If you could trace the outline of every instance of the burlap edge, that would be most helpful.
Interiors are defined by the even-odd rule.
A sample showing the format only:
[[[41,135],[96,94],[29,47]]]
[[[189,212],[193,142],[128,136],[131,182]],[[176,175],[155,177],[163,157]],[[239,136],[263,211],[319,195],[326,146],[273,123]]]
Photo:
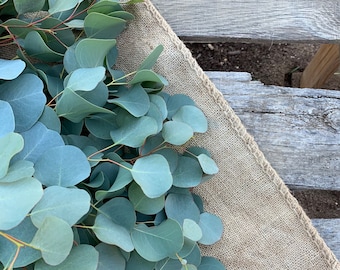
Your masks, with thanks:
[[[220,91],[216,87],[202,69],[197,62],[192,56],[191,52],[179,38],[162,16],[150,0],[145,0],[143,3],[145,7],[157,21],[159,24],[168,35],[170,39],[176,47],[182,54],[184,58],[200,80],[209,94],[224,113],[225,116],[230,125],[244,142],[251,153],[255,158],[256,162],[260,165],[263,171],[275,185],[279,193],[284,197],[285,201],[291,210],[295,213],[306,232],[309,236],[311,240],[316,246],[331,268],[336,269],[340,269],[340,264],[332,251],[328,247],[311,222],[311,221],[297,201],[290,192],[288,188],[283,181],[269,163],[253,138],[246,130],[246,129],[239,118],[230,107]]]

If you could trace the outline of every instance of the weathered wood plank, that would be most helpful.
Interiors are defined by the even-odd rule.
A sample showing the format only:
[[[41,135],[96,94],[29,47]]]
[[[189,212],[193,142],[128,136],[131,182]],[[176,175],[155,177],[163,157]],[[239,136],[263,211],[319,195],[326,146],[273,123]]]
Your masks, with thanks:
[[[242,40],[246,39],[259,40],[282,41],[305,41],[328,42],[326,43],[340,41],[340,2],[336,0],[321,1],[317,0],[290,0],[282,1],[262,0],[256,1],[250,0],[240,1],[212,0],[208,1],[200,0],[190,1],[174,0],[170,1],[166,0],[152,0],[152,2],[175,31],[177,35],[189,41],[206,40],[211,41],[231,39],[235,39]]]
[[[240,118],[250,134],[254,136],[256,141],[268,160],[284,181],[290,188],[295,189],[305,188],[317,189],[340,190],[340,91],[330,91],[314,89],[291,88],[272,86],[265,86],[258,82],[249,82],[249,74],[245,73],[238,74],[223,72],[205,72],[223,94],[235,112]]]
[[[328,246],[333,252],[338,259],[340,259],[340,219],[312,219],[312,222],[314,226],[317,230]]]

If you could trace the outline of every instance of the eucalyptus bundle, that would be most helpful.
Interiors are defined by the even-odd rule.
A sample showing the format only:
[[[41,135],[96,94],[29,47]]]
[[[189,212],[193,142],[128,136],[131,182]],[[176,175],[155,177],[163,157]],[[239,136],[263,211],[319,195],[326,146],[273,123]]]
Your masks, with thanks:
[[[12,59],[0,58],[0,269],[139,269],[143,270],[190,269],[226,269],[216,258],[201,256],[199,244],[212,245],[221,238],[223,226],[219,217],[205,211],[202,199],[191,190],[218,172],[218,167],[205,148],[184,146],[197,133],[205,133],[208,128],[207,118],[190,97],[180,94],[170,95],[163,91],[168,85],[167,79],[152,70],[163,49],[161,45],[153,49],[137,70],[126,73],[115,66],[119,54],[115,41],[134,17],[122,7],[139,1],[121,2],[117,1],[59,0],[2,0],[0,4],[0,45],[2,49],[15,46],[16,56]]]

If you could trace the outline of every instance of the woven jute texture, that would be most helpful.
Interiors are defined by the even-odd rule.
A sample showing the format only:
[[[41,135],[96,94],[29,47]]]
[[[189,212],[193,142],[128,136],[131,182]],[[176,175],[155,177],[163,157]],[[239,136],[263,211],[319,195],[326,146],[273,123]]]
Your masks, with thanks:
[[[192,139],[191,144],[207,148],[218,165],[220,170],[218,175],[195,190],[199,194],[203,196],[206,210],[211,212],[222,218],[224,225],[224,232],[222,240],[212,246],[202,248],[204,255],[217,257],[229,269],[247,269],[266,270],[283,269],[298,270],[315,269],[319,270],[334,269],[340,269],[340,264],[321,238],[300,206],[258,148],[252,137],[248,134],[239,119],[229,106],[222,95],[215,87],[192,57],[190,52],[171,29],[149,0],[143,3],[128,8],[137,17],[118,40],[121,58],[125,60],[118,63],[119,67],[127,71],[134,71],[141,62],[154,48],[160,44],[164,45],[165,49],[154,69],[168,79],[170,85],[164,90],[172,94],[188,94],[204,112],[209,122],[209,131],[202,135],[197,135]]]

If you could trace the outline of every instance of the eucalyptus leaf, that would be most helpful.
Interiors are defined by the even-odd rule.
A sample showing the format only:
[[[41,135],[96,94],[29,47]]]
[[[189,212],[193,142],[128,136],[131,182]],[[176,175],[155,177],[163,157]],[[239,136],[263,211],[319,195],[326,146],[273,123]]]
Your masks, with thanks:
[[[153,67],[156,63],[160,55],[164,49],[164,46],[160,45],[158,45],[148,56],[141,64],[138,69],[139,70],[145,70],[153,68]]]
[[[74,269],[74,267],[84,270],[97,270],[98,263],[99,259],[99,255],[97,250],[91,245],[85,245],[83,244],[78,246],[74,246],[71,251],[67,258],[61,263],[56,266],[52,266],[48,264],[42,260],[38,261],[35,265],[34,270],[51,270],[55,269],[62,270]]]
[[[190,219],[184,219],[183,226],[183,235],[187,238],[191,240],[196,242],[200,240],[202,237],[203,236],[202,231],[199,225],[194,221]]]
[[[137,270],[135,269],[142,270],[154,270],[155,264],[156,263],[148,261],[143,258],[135,251],[132,251],[130,257],[127,262],[126,269],[124,270]]]
[[[74,188],[67,188],[56,186],[52,186],[44,189],[44,194],[42,198],[32,210],[30,214],[31,219],[35,226],[39,228],[43,223],[45,218],[49,216],[54,216],[62,219],[72,226],[84,215],[89,211],[90,207],[90,198],[89,194],[85,191],[80,189]]]
[[[120,91],[118,94],[118,98],[113,99],[109,99],[108,102],[119,106],[123,108],[129,112],[131,114],[136,117],[139,117],[145,115],[148,111],[150,107],[150,101],[148,95],[144,89],[139,85],[136,85],[130,89],[126,89],[125,91]]]
[[[115,17],[126,20],[127,21],[132,20],[136,17],[134,15],[126,11],[113,11],[115,12],[110,12],[108,15],[112,17]]]
[[[47,216],[32,240],[30,244],[33,248],[40,250],[43,258],[46,263],[53,266],[57,265],[61,263],[66,259],[70,252],[73,244],[73,233],[71,228],[68,223],[56,217],[52,216]]]
[[[193,131],[196,132],[202,133],[206,132],[208,128],[208,124],[207,120],[205,116],[201,110],[195,106],[189,105],[185,105],[178,109],[174,115],[172,116],[172,120],[186,123],[187,124],[192,127]]]
[[[214,160],[210,157],[204,154],[200,154],[197,158],[201,166],[204,173],[209,174],[216,174],[218,171],[219,170]]]
[[[60,135],[56,132],[52,130],[47,129],[41,122],[37,122],[32,128],[26,131],[21,133],[21,134],[24,139],[24,146],[23,150],[13,157],[13,161],[16,160],[24,159],[35,163],[43,153],[53,147],[65,145]]]
[[[60,120],[57,115],[55,111],[50,107],[46,105],[42,114],[39,119],[39,122],[43,123],[48,129],[53,130],[59,133],[61,132],[61,124]]]
[[[97,85],[93,90],[89,91],[77,91],[77,94],[86,100],[94,105],[101,107],[106,107],[108,98],[109,92],[108,88],[105,83],[101,81]]]
[[[169,122],[164,123],[162,133],[162,135],[165,141],[171,144],[176,145],[182,145],[189,141],[193,136],[193,129],[187,124],[182,122],[172,121],[167,121]]]
[[[26,217],[20,224],[12,229],[5,232],[7,235],[14,238],[27,243],[30,243],[38,229],[34,226],[29,217]],[[15,261],[14,266],[15,268],[24,267],[36,261],[41,258],[41,252],[28,246],[24,246],[26,247],[20,248],[18,256]],[[3,237],[0,237],[0,261],[5,265],[9,265],[14,257],[18,247],[7,239]]]
[[[140,224],[135,227],[131,234],[134,245],[136,250],[140,256],[147,260],[152,262],[156,262],[172,255],[179,251],[182,247],[184,241],[181,227],[176,221],[169,219],[159,225],[152,227],[148,227],[144,224]],[[147,246],[149,248],[144,248]]]
[[[130,84],[134,84],[146,82],[153,82],[158,83],[162,85],[167,86],[168,84],[167,80],[162,76],[151,70],[147,69],[143,69],[138,71],[130,82]]]
[[[116,39],[103,39],[85,38],[78,42],[75,49],[75,58],[80,67],[87,68],[95,67],[104,65],[104,60],[109,51],[116,45]]]
[[[16,10],[19,14],[25,14],[25,13],[38,11],[42,9],[45,3],[45,0],[36,0],[32,2],[33,1],[27,0],[13,0],[14,6]]]
[[[132,147],[138,147],[142,146],[148,136],[156,134],[157,130],[157,125],[156,121],[152,118],[147,116],[141,116],[143,117],[133,119],[127,122],[123,125],[117,129],[111,130],[110,135],[115,145],[122,144]]]
[[[18,181],[7,183],[0,183],[0,230],[9,230],[13,228],[22,222],[25,218],[28,213],[41,198],[43,194],[42,184],[36,179],[31,177],[27,177],[22,179]]]
[[[172,119],[173,115],[183,106],[188,105],[195,106],[195,103],[190,97],[183,94],[174,94],[176,95],[169,96],[169,97],[166,102],[167,102],[168,114],[168,119]]]
[[[24,145],[24,141],[21,135],[17,133],[11,132],[0,138],[0,147],[1,151],[0,156],[0,178],[3,178],[7,173],[10,162],[13,156],[22,150]]]
[[[199,243],[206,245],[211,245],[215,243],[221,239],[223,232],[223,225],[221,219],[215,215],[205,212],[200,215],[199,225],[202,231],[203,235],[201,239],[200,238]]]
[[[86,34],[88,38],[109,39],[113,39],[117,37],[126,27],[126,20],[119,18],[96,12],[91,12],[86,17],[84,21],[84,29]]]
[[[63,94],[59,100],[56,107],[56,111],[59,117],[64,117],[69,120],[73,122],[77,123],[81,121],[86,117],[92,114],[99,113],[104,113],[113,114],[113,112],[107,109],[98,106],[91,103],[83,98],[78,94],[70,89],[66,88],[63,93]]]
[[[98,266],[94,269],[101,270],[106,270],[111,268],[114,266],[114,270],[125,270],[126,262],[120,250],[120,249],[115,246],[109,245],[104,243],[100,243],[94,248],[98,251],[99,255],[99,259]]]
[[[184,194],[180,194],[172,193],[167,196],[165,203],[165,211],[169,219],[170,218],[176,220],[182,227],[185,219],[190,219],[197,223],[200,221],[200,212],[193,199],[191,194],[188,195]]]
[[[144,194],[142,190],[136,183],[132,183],[129,188],[128,193],[129,200],[131,201],[136,211],[137,211],[144,214],[150,215],[155,214],[159,212],[164,208],[165,200],[165,196],[163,195],[157,198],[152,199],[148,197]]]
[[[81,68],[73,71],[67,76],[65,80],[66,82],[65,88],[68,88],[74,91],[79,90],[86,91],[90,91],[94,89],[98,84],[100,82],[104,79],[105,75],[105,68],[101,66],[97,66],[99,67],[89,68]]]
[[[102,214],[98,214],[96,217],[95,222],[92,229],[98,238],[100,240],[105,243],[112,245],[116,245],[125,251],[130,252],[134,249],[134,245],[132,243],[130,234],[128,230],[124,227],[115,223],[109,218]]]
[[[8,183],[17,181],[22,179],[25,178],[31,177],[34,173],[33,163],[29,161],[24,160],[20,160],[12,163],[9,168],[6,175],[2,178],[0,178],[0,183]]]
[[[157,198],[165,194],[171,187],[173,181],[168,162],[162,155],[156,154],[151,155],[147,156],[137,159],[133,166],[132,171],[132,175],[137,184],[140,186],[146,196],[150,198]]]
[[[117,116],[116,115],[108,114],[95,114],[85,119],[85,124],[90,133],[99,138],[104,139],[111,139],[110,132],[110,131],[114,130],[118,128],[116,121]]]
[[[0,138],[5,135],[11,132],[14,132],[15,128],[15,120],[13,111],[10,104],[8,102],[1,100],[0,101],[0,117],[2,125],[0,127]]]
[[[25,50],[29,56],[36,58],[43,61],[54,62],[61,61],[63,57],[63,54],[55,51],[48,47],[45,42],[43,38],[41,36],[37,31],[31,31],[26,35],[24,43]]]
[[[48,0],[49,8],[48,12],[51,14],[57,13],[59,12],[66,11],[72,9],[78,5],[80,3],[84,1],[82,0],[70,0],[66,1],[52,0]]]
[[[5,83],[0,85],[0,100],[6,101],[10,104],[14,114],[15,118],[15,132],[22,132],[27,130],[33,126],[37,121],[41,115],[44,109],[46,101],[46,98],[43,92],[43,84],[41,80],[35,75],[31,74],[22,74],[16,79]]]
[[[51,148],[50,147],[49,151],[44,152],[35,163],[35,177],[39,179],[45,186],[54,186],[52,185],[67,187],[73,186],[79,183],[85,179],[90,175],[91,170],[90,165],[86,157],[82,151],[78,148],[74,146],[69,145],[60,146]]]
[[[99,13],[108,14],[115,11],[121,11],[123,10],[120,4],[115,0],[111,1],[100,1],[96,3],[89,8],[88,13],[97,12]]]
[[[22,73],[26,66],[25,62],[19,59],[13,60],[0,59],[0,79],[8,80],[12,80],[16,78]]]
[[[201,183],[202,179],[202,170],[199,163],[196,159],[190,157],[184,156],[182,156],[178,158],[178,164],[173,174],[173,185],[177,187],[188,188],[197,186]]]

